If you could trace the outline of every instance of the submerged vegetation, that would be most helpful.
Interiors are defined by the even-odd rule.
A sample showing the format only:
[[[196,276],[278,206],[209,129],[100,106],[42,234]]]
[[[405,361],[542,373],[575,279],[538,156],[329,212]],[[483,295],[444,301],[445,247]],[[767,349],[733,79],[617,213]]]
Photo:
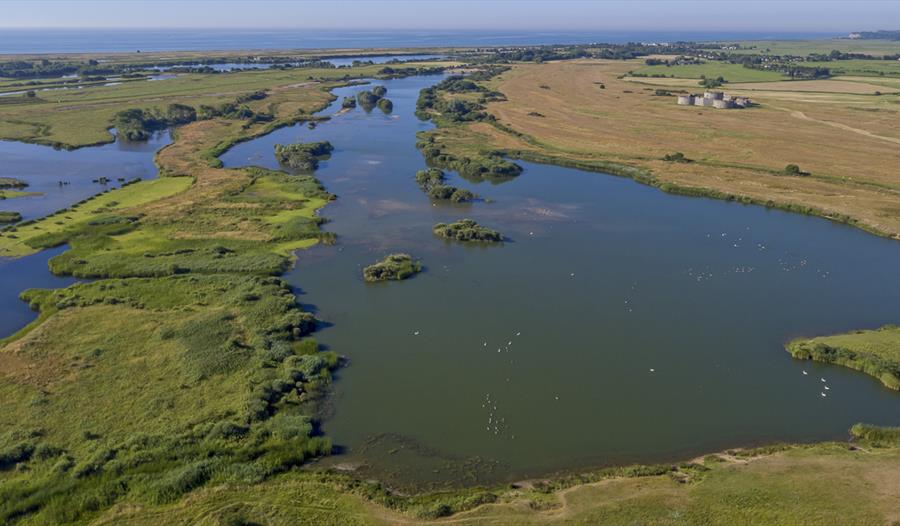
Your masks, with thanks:
[[[318,168],[319,161],[327,159],[330,155],[334,148],[327,140],[322,142],[302,143],[286,145],[275,144],[275,155],[278,161],[281,165],[300,170],[308,171],[312,171]]]
[[[363,275],[366,282],[375,282],[395,280],[404,280],[422,271],[422,266],[420,262],[412,258],[409,254],[401,253],[391,254],[380,261],[368,266],[363,269]]]
[[[864,372],[880,380],[886,387],[900,391],[900,327],[889,325],[875,330],[862,330],[839,335],[818,337],[810,339],[800,339],[789,342],[786,347],[794,358],[840,365]]]
[[[433,227],[434,234],[447,239],[466,242],[475,242],[498,243],[503,241],[503,237],[499,232],[480,225],[475,221],[470,219],[463,219],[449,224],[439,223]]]

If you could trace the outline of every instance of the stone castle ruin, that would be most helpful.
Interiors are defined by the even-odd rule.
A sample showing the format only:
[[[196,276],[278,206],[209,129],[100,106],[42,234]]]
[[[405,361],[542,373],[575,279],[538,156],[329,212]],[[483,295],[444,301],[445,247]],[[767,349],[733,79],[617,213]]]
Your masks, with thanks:
[[[752,102],[749,98],[743,97],[734,97],[723,92],[719,91],[707,91],[701,95],[694,94],[680,95],[677,98],[677,105],[692,106],[711,107],[717,109],[726,109],[745,108],[751,106]]]

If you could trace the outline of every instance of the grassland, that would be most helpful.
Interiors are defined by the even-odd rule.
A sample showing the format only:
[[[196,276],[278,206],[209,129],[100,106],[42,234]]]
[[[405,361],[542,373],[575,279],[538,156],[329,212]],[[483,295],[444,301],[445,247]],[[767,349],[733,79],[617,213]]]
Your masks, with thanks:
[[[843,334],[796,340],[789,343],[786,348],[795,358],[812,360],[841,365],[862,371],[880,380],[886,387],[900,391],[900,329],[896,326],[886,326],[876,330],[861,330]]]
[[[76,90],[42,92],[34,99],[21,98],[14,104],[0,104],[0,138],[45,144],[71,148],[112,142],[113,136],[107,131],[116,112],[135,107],[163,110],[170,102],[179,102],[197,107],[201,104],[214,105],[232,101],[236,95],[261,90],[302,91],[300,84],[314,81],[340,81],[352,77],[374,76],[384,66],[374,65],[355,68],[352,73],[347,68],[307,68],[291,70],[260,70],[218,74],[183,74],[168,80],[152,82],[131,82],[116,86],[99,86]]]
[[[857,53],[875,56],[891,55],[897,53],[900,46],[897,41],[887,40],[854,40],[843,38],[833,39],[797,40],[770,40],[746,41],[738,42],[744,49],[733,51],[735,53],[755,54],[764,53],[779,55],[806,56],[814,53],[827,54],[833,50],[837,50],[846,53]],[[723,45],[730,45],[735,42],[722,42]]]
[[[822,216],[886,236],[900,238],[900,179],[893,167],[900,163],[899,132],[893,123],[900,110],[900,96],[893,94],[878,96],[860,94],[733,90],[728,92],[750,96],[759,106],[749,110],[720,111],[675,105],[673,97],[655,95],[656,90],[665,87],[656,82],[649,86],[620,77],[636,67],[637,62],[582,60],[537,65],[521,64],[486,83],[487,88],[502,93],[506,99],[485,104],[493,120],[445,126],[430,136],[444,151],[464,157],[497,150],[527,160],[560,164],[628,176],[670,192],[734,200]],[[787,164],[799,164],[809,177],[785,177],[782,171]],[[695,163],[666,163],[663,156],[680,151]],[[672,91],[685,89],[677,84]]]
[[[43,219],[5,230],[0,240],[4,256],[18,256],[66,243],[71,249],[51,260],[51,271],[96,279],[58,291],[26,291],[22,297],[41,313],[36,321],[0,343],[0,392],[4,398],[3,431],[0,443],[0,522],[59,524],[85,521],[120,500],[157,504],[174,501],[198,486],[230,480],[262,481],[318,455],[330,453],[330,442],[314,434],[314,404],[338,362],[335,354],[322,352],[308,335],[315,319],[300,309],[290,288],[274,275],[290,266],[293,250],[331,239],[320,232],[316,211],[332,198],[311,175],[294,176],[256,168],[227,170],[214,157],[232,144],[307,117],[332,99],[329,82],[314,81],[277,89],[262,103],[274,116],[269,123],[220,118],[192,123],[176,130],[175,142],[157,155],[160,179],[130,184],[94,197]],[[70,110],[99,119],[107,103]]]
[[[829,68],[833,75],[844,75],[859,76],[892,77],[896,78],[900,77],[900,61],[896,60],[841,60],[839,61],[817,62],[806,62],[803,64],[812,67],[822,67]]]
[[[702,64],[690,65],[676,65],[672,66],[658,65],[637,67],[633,71],[636,76],[641,75],[650,77],[659,76],[690,79],[713,78],[722,77],[729,82],[760,82],[785,80],[785,78],[781,73],[773,71],[750,69],[738,64],[731,64],[715,61],[709,61]]]
[[[854,445],[831,443],[812,446],[787,446],[756,450],[722,452],[679,465],[633,466],[604,470],[566,479],[529,481],[514,485],[408,497],[390,494],[373,483],[361,483],[341,474],[293,472],[256,485],[231,483],[200,489],[178,502],[159,506],[131,505],[114,508],[99,516],[92,524],[139,526],[153,524],[314,524],[318,525],[457,524],[519,525],[524,524],[766,524],[797,525],[891,524],[899,518],[895,503],[898,498],[900,453],[895,444],[897,431],[860,428],[856,431],[873,439],[862,438]]]

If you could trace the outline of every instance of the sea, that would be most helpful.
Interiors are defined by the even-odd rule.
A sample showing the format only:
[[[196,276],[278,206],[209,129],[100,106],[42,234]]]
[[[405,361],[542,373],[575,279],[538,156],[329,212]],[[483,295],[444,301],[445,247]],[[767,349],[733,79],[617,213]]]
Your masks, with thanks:
[[[0,54],[107,52],[123,52],[243,50],[364,48],[405,48],[542,45],[567,44],[649,42],[818,39],[840,36],[834,33],[741,31],[632,31],[610,30],[584,31],[386,30],[232,29],[18,29],[0,28]]]

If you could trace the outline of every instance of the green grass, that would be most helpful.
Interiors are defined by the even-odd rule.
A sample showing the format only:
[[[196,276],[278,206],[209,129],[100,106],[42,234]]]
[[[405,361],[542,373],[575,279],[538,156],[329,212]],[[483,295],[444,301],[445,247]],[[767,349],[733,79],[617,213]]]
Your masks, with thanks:
[[[35,239],[61,233],[71,229],[80,228],[104,215],[110,215],[185,191],[192,183],[192,179],[185,177],[167,177],[139,182],[100,194],[62,211],[57,212],[45,218],[15,227],[15,230],[6,230],[0,233],[0,256],[9,257],[19,257],[36,252],[43,246],[33,243]]]
[[[434,519],[451,516],[447,521],[464,524],[519,525],[542,524],[614,524],[803,525],[886,524],[895,510],[900,450],[891,445],[875,448],[868,436],[880,440],[892,430],[868,429],[858,437],[861,449],[835,443],[807,446],[790,446],[741,458],[719,455],[715,463],[620,467],[586,474],[570,484],[536,481],[522,487],[473,488],[425,495],[396,495],[375,483],[354,480],[352,475],[315,472],[291,472],[257,484],[226,483],[216,488],[204,488],[179,501],[163,505],[133,506],[104,514],[94,524],[140,525],[209,523],[214,524],[432,524]]]
[[[839,61],[815,62],[804,62],[803,65],[814,67],[822,67],[830,69],[832,75],[859,76],[886,77],[892,77],[896,78],[900,77],[900,61],[894,60],[841,60]]]
[[[648,76],[659,75],[676,78],[699,79],[703,76],[714,79],[720,76],[730,83],[743,82],[760,82],[786,80],[785,76],[777,72],[752,69],[746,68],[741,65],[712,61],[697,65],[687,65],[667,66],[663,65],[645,66],[635,69],[634,74]],[[728,88],[726,84],[722,89]]]
[[[795,340],[787,344],[786,349],[796,358],[813,360],[841,365],[859,370],[877,378],[886,386],[892,389],[900,390],[900,327],[891,325],[875,330],[863,330],[837,335]]]
[[[78,147],[112,142],[113,138],[107,131],[117,112],[135,107],[154,108],[164,111],[168,103],[177,102],[198,107],[202,104],[213,105],[233,101],[236,95],[283,86],[290,86],[311,81],[335,81],[376,76],[383,64],[353,68],[303,68],[287,70],[253,70],[224,74],[181,74],[176,78],[155,82],[130,82],[108,87],[99,86],[76,90],[45,92],[36,101],[23,99],[14,104],[0,105],[0,138],[26,141],[68,147]],[[418,63],[424,67],[432,63]]]
[[[887,40],[860,40],[838,39],[817,39],[815,40],[782,40],[744,41],[738,42],[743,46],[747,47],[754,46],[754,49],[738,50],[732,52],[744,54],[759,54],[768,50],[769,54],[782,55],[806,56],[812,53],[819,53],[828,54],[833,50],[837,50],[847,53],[862,53],[877,56],[900,53],[900,42]],[[731,44],[734,42],[723,42],[723,44]]]
[[[8,459],[0,470],[0,522],[7,523],[25,513],[32,520],[55,524],[77,520],[123,498],[156,505],[178,499],[182,494],[209,481],[258,481],[304,461],[306,457],[330,452],[328,440],[311,436],[312,427],[303,404],[305,398],[330,381],[329,369],[338,363],[333,355],[317,352],[315,341],[299,339],[311,329],[314,318],[300,310],[288,285],[279,279],[218,274],[211,276],[190,275],[148,279],[102,280],[54,291],[31,290],[22,297],[42,313],[41,322],[11,339],[1,354],[0,396],[4,397],[3,433],[0,437],[0,458]]]

